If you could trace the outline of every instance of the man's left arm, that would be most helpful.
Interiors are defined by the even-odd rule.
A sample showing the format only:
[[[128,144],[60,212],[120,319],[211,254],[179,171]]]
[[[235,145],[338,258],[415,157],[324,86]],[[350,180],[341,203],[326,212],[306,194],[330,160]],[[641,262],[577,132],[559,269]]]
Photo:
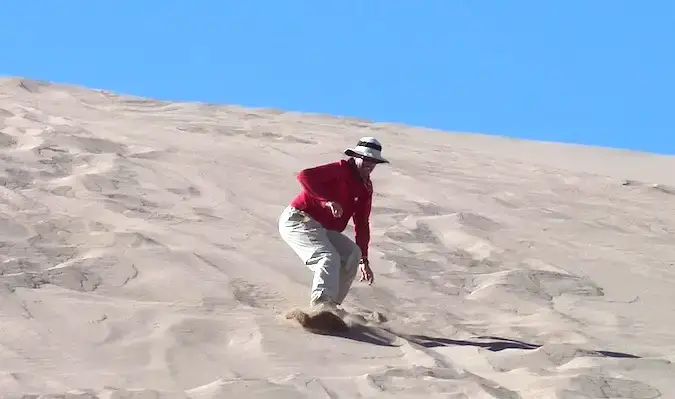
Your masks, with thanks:
[[[372,203],[372,195],[368,195],[358,199],[356,210],[353,217],[355,238],[356,244],[360,247],[362,254],[361,259],[367,263],[368,261],[368,253],[370,238],[370,218]]]

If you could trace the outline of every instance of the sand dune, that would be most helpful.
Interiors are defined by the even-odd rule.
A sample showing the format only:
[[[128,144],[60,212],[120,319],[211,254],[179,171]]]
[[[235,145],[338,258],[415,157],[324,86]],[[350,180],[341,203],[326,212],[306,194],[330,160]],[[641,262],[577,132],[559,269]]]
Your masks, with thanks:
[[[0,86],[0,398],[198,399],[209,398],[675,398],[675,245],[675,158],[588,147],[523,141],[472,134],[456,134],[328,116],[204,104],[163,102],[72,86],[5,77]],[[376,169],[371,259],[376,278],[373,287],[356,281],[345,305],[359,321],[348,336],[309,335],[283,319],[285,310],[306,304],[311,275],[278,236],[276,218],[299,188],[294,175],[302,168],[341,158],[341,151],[365,134],[379,137],[392,164]]]

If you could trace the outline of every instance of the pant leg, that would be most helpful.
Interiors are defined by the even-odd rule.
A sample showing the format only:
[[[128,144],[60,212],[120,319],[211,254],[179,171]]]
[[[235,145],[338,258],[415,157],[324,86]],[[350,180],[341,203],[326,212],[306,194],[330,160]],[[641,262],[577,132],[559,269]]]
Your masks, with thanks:
[[[328,237],[338,252],[342,261],[338,292],[335,302],[340,305],[346,297],[350,289],[358,271],[359,262],[362,254],[360,247],[348,237],[337,231],[327,231]]]
[[[287,243],[310,270],[314,273],[310,297],[310,307],[329,299],[336,302],[339,294],[340,276],[340,254],[328,237],[327,231],[316,221],[303,212],[289,206],[284,210],[279,219],[279,232],[283,240]]]

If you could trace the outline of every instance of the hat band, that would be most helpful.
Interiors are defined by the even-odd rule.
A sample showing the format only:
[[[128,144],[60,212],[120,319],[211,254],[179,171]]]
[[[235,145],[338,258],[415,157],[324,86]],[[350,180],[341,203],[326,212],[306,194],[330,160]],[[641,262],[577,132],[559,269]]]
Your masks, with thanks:
[[[357,144],[357,146],[367,147],[375,150],[380,151],[382,150],[382,147],[379,145],[375,143],[363,141],[359,141]]]
[[[371,147],[357,146],[352,150],[359,154],[371,157],[379,157],[381,152]]]

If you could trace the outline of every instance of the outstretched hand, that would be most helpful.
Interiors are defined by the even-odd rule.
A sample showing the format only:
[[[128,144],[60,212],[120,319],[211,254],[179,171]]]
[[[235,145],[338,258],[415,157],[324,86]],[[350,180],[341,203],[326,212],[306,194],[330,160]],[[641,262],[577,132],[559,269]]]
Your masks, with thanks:
[[[369,265],[369,261],[366,259],[362,259],[359,265],[360,275],[360,280],[358,281],[367,281],[370,286],[374,281],[374,276],[372,271]]]

